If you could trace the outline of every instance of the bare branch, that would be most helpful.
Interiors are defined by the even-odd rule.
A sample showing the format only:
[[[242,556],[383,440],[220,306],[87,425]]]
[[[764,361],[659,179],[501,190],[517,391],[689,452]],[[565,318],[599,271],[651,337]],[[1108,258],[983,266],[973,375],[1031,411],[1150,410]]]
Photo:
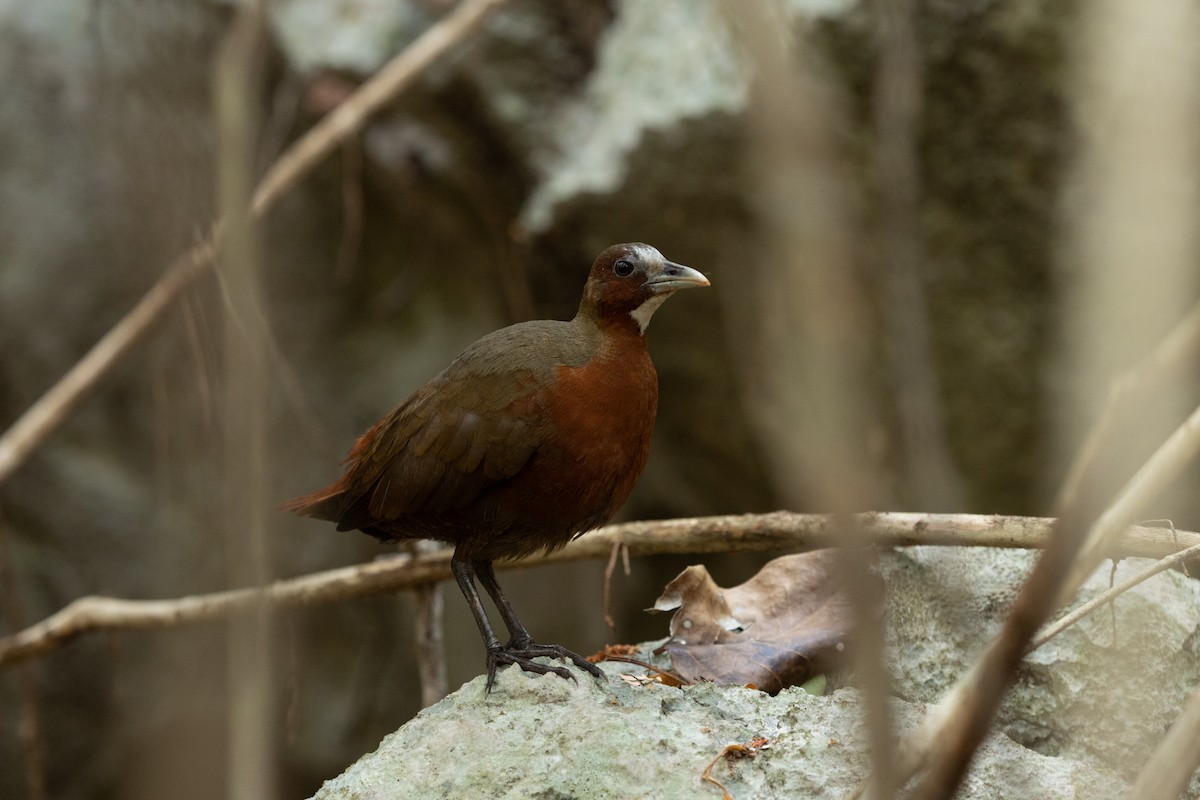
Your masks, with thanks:
[[[1085,475],[1092,467],[1102,446],[1109,438],[1117,420],[1133,419],[1144,400],[1146,393],[1160,390],[1160,386],[1168,376],[1183,374],[1187,367],[1200,361],[1200,302],[1197,302],[1141,362],[1115,379],[1096,421],[1076,455],[1061,489],[1056,508],[1066,508],[1077,495]]]
[[[415,647],[421,690],[421,707],[428,707],[443,699],[449,692],[448,675],[444,641],[444,602],[439,586],[435,581],[414,586],[415,616]],[[409,543],[406,549],[409,554],[438,553],[442,546],[432,540],[417,540]]]
[[[1109,589],[1065,615],[1044,630],[1030,642],[1028,651],[1034,650],[1096,610],[1150,578],[1176,565],[1200,556],[1200,544],[1185,549],[1159,560],[1120,584]]]
[[[1200,407],[1197,407],[1183,423],[1134,475],[1092,527],[1081,550],[1081,558],[1077,562],[1069,584],[1064,586],[1059,596],[1060,604],[1070,598],[1102,558],[1111,541],[1132,521],[1142,506],[1165,489],[1200,452]]]
[[[214,225],[194,246],[174,261],[142,299],[0,437],[0,483],[4,483],[92,392],[101,378],[133,348],[165,315],[185,289],[211,268],[220,237],[220,225]],[[506,0],[464,0],[455,10],[424,33],[290,147],[273,164],[253,194],[252,215],[260,219],[282,195],[352,132],[363,126],[367,118],[411,84],[417,76],[448,49],[478,27],[484,17]]]
[[[5,482],[45,439],[58,428],[95,387],[99,380],[141,340],[164,315],[186,287],[212,265],[218,237],[214,228],[199,242],[177,259],[131,311],[112,328],[49,390],[18,418],[16,422],[0,437],[0,483]]]
[[[257,217],[265,213],[282,194],[291,188],[319,162],[340,145],[342,141],[362,127],[366,120],[403,91],[431,64],[478,27],[486,17],[506,0],[463,0],[452,12],[425,32],[299,139],[274,163],[262,180],[253,198],[252,209]]]
[[[246,211],[254,184],[254,157],[262,125],[257,98],[265,80],[267,23],[263,0],[243,5],[223,38],[215,63],[213,93],[217,137],[216,198],[226,237],[215,265],[225,300],[223,363],[224,408],[234,410],[221,425],[225,445],[220,509],[223,514],[224,552],[230,586],[261,585],[269,580],[270,509],[259,500],[266,495],[269,480],[265,421],[268,395],[268,350],[261,295],[260,274],[262,264],[259,227]],[[226,796],[233,800],[250,800],[276,796],[276,694],[273,690],[275,663],[273,608],[267,603],[258,603],[246,613],[229,619],[226,640],[226,672],[228,684],[228,760],[226,766]]]
[[[59,647],[79,634],[97,630],[143,630],[220,619],[265,601],[282,608],[312,605],[402,589],[450,579],[450,549],[414,557],[408,554],[276,582],[262,589],[244,589],[165,600],[125,600],[95,596],[80,598],[38,624],[0,640],[0,666],[19,663]],[[496,564],[501,570],[572,561],[608,559],[615,544],[625,544],[633,555],[676,553],[765,552],[810,549],[839,545],[832,517],[776,512],[768,514],[729,516],[637,522],[608,526],[578,539],[552,555]],[[969,515],[871,512],[853,516],[865,538],[886,546],[939,545],[1033,548],[1044,546],[1056,521],[1045,518]],[[1134,526],[1112,546],[1111,556],[1160,557],[1179,548],[1200,545],[1200,533]]]
[[[840,547],[836,561],[840,580],[849,588],[850,605],[860,644],[853,659],[862,680],[869,749],[878,769],[873,773],[886,798],[895,792],[890,770],[894,738],[887,695],[891,678],[882,657],[884,637],[866,561],[860,552],[869,537],[850,512],[882,504],[885,482],[864,435],[878,424],[875,408],[869,401],[875,373],[870,340],[871,305],[861,278],[862,207],[847,141],[841,132],[851,119],[818,48],[803,35],[779,37],[789,23],[782,3],[728,4],[747,59],[754,69],[746,120],[751,142],[745,190],[762,250],[747,260],[743,283],[750,288],[743,303],[736,303],[750,351],[756,352],[760,364],[743,363],[748,408],[766,457],[781,478],[776,487],[786,496],[804,500],[832,512],[831,531]],[[919,65],[905,49],[902,12],[895,33],[880,44],[880,59],[905,85],[878,83],[877,90],[889,99],[919,83]],[[904,134],[889,123],[907,121],[889,115],[888,131]]]
[[[1200,690],[1194,690],[1187,699],[1179,716],[1140,773],[1134,787],[1133,800],[1174,800],[1182,795],[1192,775],[1200,764]]]

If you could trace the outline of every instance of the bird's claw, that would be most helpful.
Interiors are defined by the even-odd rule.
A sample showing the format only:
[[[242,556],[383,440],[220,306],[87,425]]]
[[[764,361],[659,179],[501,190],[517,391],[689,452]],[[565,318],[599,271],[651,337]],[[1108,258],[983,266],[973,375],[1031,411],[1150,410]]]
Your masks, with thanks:
[[[532,660],[541,657],[547,657],[568,660],[595,677],[603,680],[604,674],[598,667],[567,648],[557,645],[541,645],[530,640],[522,642],[511,641],[503,647],[489,648],[487,660],[487,677],[486,692],[490,694],[498,667],[510,664],[518,666],[523,670],[540,674],[552,673],[565,679],[576,680],[575,676],[565,667],[542,664]]]

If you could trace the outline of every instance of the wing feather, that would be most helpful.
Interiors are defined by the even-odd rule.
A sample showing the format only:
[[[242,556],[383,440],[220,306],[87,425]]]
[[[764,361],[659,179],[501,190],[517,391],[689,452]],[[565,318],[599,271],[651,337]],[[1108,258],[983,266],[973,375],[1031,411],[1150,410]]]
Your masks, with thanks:
[[[483,391],[471,395],[446,393],[427,398],[416,397],[393,413],[376,435],[377,446],[368,445],[350,471],[359,473],[348,483],[365,488],[358,497],[347,498],[347,513],[341,522],[359,526],[417,515],[452,511],[468,507],[489,487],[517,475],[545,438],[545,422],[513,416],[505,407],[498,407],[494,397],[509,397],[518,382],[507,376],[489,376]]]
[[[583,363],[589,350],[581,342],[565,334],[568,323],[540,322],[511,326],[478,341],[444,371],[424,386],[359,439],[349,456],[347,472],[340,481],[338,529],[367,528],[386,529],[387,523],[467,509],[490,488],[517,476],[550,435],[543,388],[553,383],[559,365]]]

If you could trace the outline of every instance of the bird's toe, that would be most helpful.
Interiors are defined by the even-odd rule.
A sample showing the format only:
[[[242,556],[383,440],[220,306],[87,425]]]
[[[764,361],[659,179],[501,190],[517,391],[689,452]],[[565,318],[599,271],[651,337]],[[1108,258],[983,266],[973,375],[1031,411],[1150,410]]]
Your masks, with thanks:
[[[594,677],[601,679],[605,677],[603,672],[595,665],[582,656],[564,647],[557,645],[543,645],[530,640],[520,643],[511,642],[504,647],[506,652],[528,658],[547,657],[570,661],[577,667],[586,671]]]
[[[532,650],[524,650],[516,651],[504,648],[489,649],[487,663],[487,673],[488,677],[485,692],[490,693],[494,684],[496,672],[499,667],[507,665],[515,665],[526,671],[541,674],[552,673],[562,678],[574,681],[575,677],[566,667],[544,664],[534,661],[534,658],[546,656],[559,657],[557,653],[543,652],[544,647],[536,644]]]

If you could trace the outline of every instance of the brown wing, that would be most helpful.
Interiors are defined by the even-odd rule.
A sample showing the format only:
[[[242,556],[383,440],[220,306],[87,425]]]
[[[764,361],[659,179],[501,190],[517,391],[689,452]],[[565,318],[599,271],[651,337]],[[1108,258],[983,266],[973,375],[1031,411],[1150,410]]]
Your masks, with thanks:
[[[365,528],[405,517],[431,516],[467,508],[491,486],[516,476],[551,433],[540,392],[562,363],[575,363],[582,357],[563,345],[563,323],[538,322],[506,328],[477,342],[451,365],[360,438],[350,453],[346,475],[326,490],[292,502],[291,509],[337,521],[339,530]]]
[[[527,373],[492,377],[463,387],[438,386],[439,380],[427,385],[379,425],[356,462],[350,467],[339,529],[353,529],[410,516],[442,513],[467,508],[488,487],[516,475],[544,440],[545,426],[523,410],[534,405],[530,398],[537,390],[531,374]]]

